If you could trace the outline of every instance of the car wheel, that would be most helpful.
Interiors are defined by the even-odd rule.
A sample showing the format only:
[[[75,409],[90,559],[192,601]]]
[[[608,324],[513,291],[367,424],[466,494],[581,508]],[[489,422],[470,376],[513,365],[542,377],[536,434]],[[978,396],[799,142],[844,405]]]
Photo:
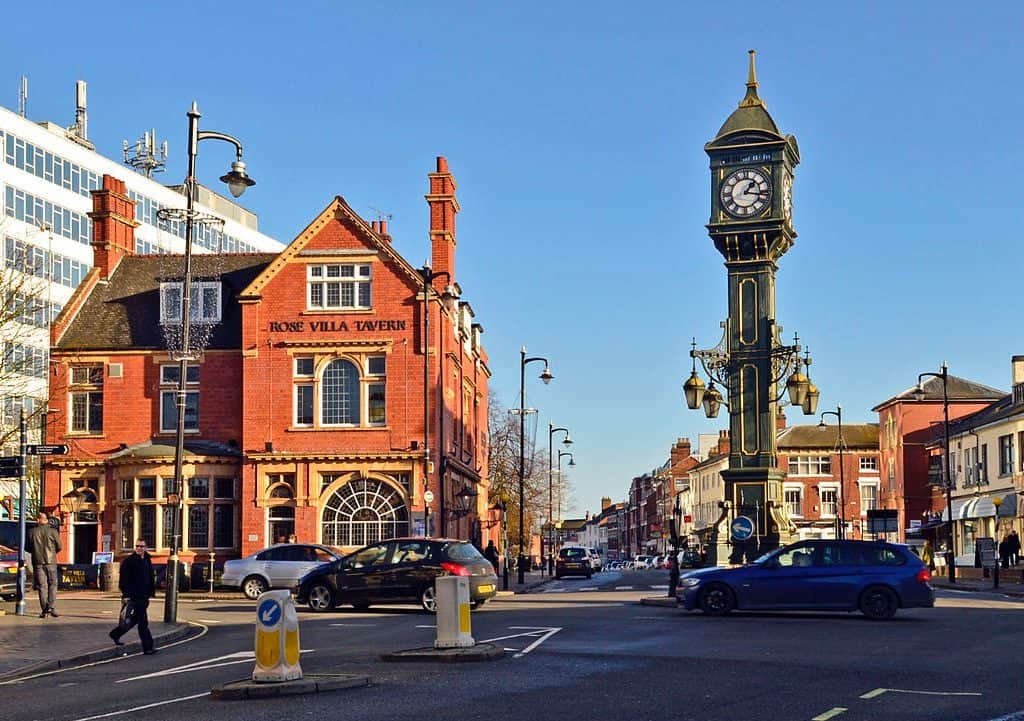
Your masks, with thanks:
[[[472,610],[476,610],[484,606],[486,600],[479,600],[475,601],[470,601],[470,607]]]
[[[351,604],[354,609],[358,611],[363,611],[367,610],[371,607],[371,603],[363,601],[359,602],[354,602]]]
[[[899,606],[898,597],[892,589],[882,586],[873,586],[866,589],[861,595],[858,605],[859,610],[867,617],[873,620],[884,620],[892,618],[895,614]]]
[[[434,585],[432,584],[425,587],[421,592],[419,598],[420,606],[427,612],[433,614],[437,612],[436,593]]]
[[[241,583],[241,589],[244,595],[249,599],[253,600],[257,599],[260,595],[268,590],[268,584],[261,576],[249,576]]]
[[[701,609],[705,614],[712,615],[725,615],[735,608],[735,597],[732,591],[728,586],[718,583],[714,583],[709,585],[702,593],[700,599],[700,605]]]
[[[315,612],[325,612],[334,608],[334,591],[326,583],[315,583],[310,587],[308,595],[308,605],[310,609]]]

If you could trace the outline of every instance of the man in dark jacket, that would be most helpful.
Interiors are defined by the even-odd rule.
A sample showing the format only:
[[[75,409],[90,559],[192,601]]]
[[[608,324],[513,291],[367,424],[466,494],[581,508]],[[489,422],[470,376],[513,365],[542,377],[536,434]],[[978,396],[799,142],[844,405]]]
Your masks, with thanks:
[[[130,630],[132,626],[137,626],[144,654],[151,655],[156,653],[153,638],[149,630],[147,610],[150,598],[155,595],[155,585],[151,558],[147,552],[147,545],[142,538],[136,540],[134,553],[121,561],[119,585],[123,603],[131,605],[132,612],[126,621],[108,633],[110,637],[117,646],[124,645],[120,638]]]
[[[29,538],[31,549],[31,555],[41,611],[38,617],[43,618],[48,614],[55,618],[59,615],[55,609],[56,592],[58,587],[57,568],[57,555],[62,549],[59,533],[50,525],[47,514],[40,511],[37,517],[37,526],[30,531]]]

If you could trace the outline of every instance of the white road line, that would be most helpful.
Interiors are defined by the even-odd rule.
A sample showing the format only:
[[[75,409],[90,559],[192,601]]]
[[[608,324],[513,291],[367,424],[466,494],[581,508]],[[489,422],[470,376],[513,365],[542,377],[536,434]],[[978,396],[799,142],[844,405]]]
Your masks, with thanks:
[[[595,591],[599,590],[599,587],[582,587],[577,589],[579,591]]]
[[[203,623],[206,624],[215,624],[222,623],[222,621],[220,620],[208,619],[197,619],[198,621]]]
[[[982,696],[982,693],[974,692],[952,692],[930,691],[899,689],[883,688],[877,688],[861,696],[860,698],[868,699],[877,697],[884,693],[889,692],[910,694],[923,695],[946,696]]]
[[[375,627],[377,624],[368,624],[346,623],[330,623],[329,626],[334,627]]]
[[[839,715],[846,711],[848,708],[840,707],[835,707],[830,710],[817,716],[813,717],[811,721],[826,721]]]
[[[666,584],[667,585],[652,585],[648,587],[652,590],[666,590],[670,587]]]
[[[567,591],[569,589],[560,587],[558,588],[552,588],[544,589],[542,593],[562,593]]]
[[[242,651],[231,654],[166,669],[147,674],[118,680],[114,683],[120,683],[197,671],[202,671],[213,668],[246,663],[252,663],[255,656],[254,651]],[[312,649],[301,649],[300,654],[312,653]]]
[[[632,586],[616,586],[615,589],[617,591],[628,590],[632,590],[635,588]]]
[[[145,705],[108,713],[85,717],[74,720],[77,721],[91,721],[95,719],[107,718],[119,715],[132,713],[143,710],[173,703],[209,696],[211,692],[207,691],[202,693],[153,703]]]
[[[520,658],[530,652],[540,644],[561,630],[561,628],[551,628],[545,635],[538,639],[520,652],[515,654],[513,658]]]
[[[436,628],[436,624],[434,625],[418,625],[414,627],[416,628],[428,628],[432,629]]]

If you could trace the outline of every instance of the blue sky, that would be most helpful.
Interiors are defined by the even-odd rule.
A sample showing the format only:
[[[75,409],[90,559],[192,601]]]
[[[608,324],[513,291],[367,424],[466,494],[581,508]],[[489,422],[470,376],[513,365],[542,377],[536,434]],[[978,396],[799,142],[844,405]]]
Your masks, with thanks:
[[[530,366],[526,405],[537,407],[542,448],[549,419],[573,432],[575,512],[597,509],[602,495],[622,500],[632,478],[663,463],[674,440],[728,427],[724,413],[714,422],[685,409],[680,386],[688,374],[690,337],[702,348],[717,344],[727,309],[725,269],[704,228],[710,213],[708,162],[703,148],[743,96],[749,48],[756,48],[760,94],[781,130],[797,135],[802,155],[793,190],[797,245],[780,261],[776,310],[788,339],[795,330],[810,348],[823,411],[841,402],[847,422],[877,421],[870,409],[948,361],[950,373],[1009,390],[1011,355],[1024,353],[1020,329],[1024,147],[1021,139],[1024,6],[1008,2],[663,3],[557,2],[509,3],[284,3],[208,4],[200,11],[160,3],[20,3],[3,8],[4,42],[0,49],[0,105],[16,109],[19,77],[30,77],[29,117],[73,123],[75,79],[88,80],[90,136],[102,153],[119,158],[121,143],[154,126],[172,148],[164,183],[179,183],[184,175],[185,112],[194,99],[203,113],[202,128],[230,133],[244,142],[250,173],[259,183],[243,198],[269,234],[289,242],[337,194],[368,219],[387,212],[397,248],[415,265],[428,257],[426,178],[438,154],[446,156],[460,188],[458,280],[486,330],[495,393],[505,406],[518,406],[520,346],[549,358],[556,380],[544,387]],[[230,148],[210,143],[199,155],[199,180],[213,186],[232,158]],[[811,421],[791,411],[790,423]]]

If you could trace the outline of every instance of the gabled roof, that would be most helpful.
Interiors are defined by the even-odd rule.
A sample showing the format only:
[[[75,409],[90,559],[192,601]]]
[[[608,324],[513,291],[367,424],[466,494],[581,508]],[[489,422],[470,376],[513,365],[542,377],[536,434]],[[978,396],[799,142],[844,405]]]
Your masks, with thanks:
[[[830,449],[838,447],[839,431],[838,425],[832,424],[823,428],[818,425],[797,425],[786,428],[777,435],[777,446],[780,452],[786,450],[817,449]],[[843,424],[842,431],[845,448],[870,449],[878,450],[879,446],[879,423],[851,424]]]
[[[97,283],[63,333],[55,342],[55,349],[64,351],[115,350],[150,350],[166,348],[160,321],[160,282],[168,280],[180,281],[183,275],[184,255],[159,254],[155,255],[125,256],[107,282]],[[244,254],[192,255],[191,275],[195,281],[217,276],[222,284],[221,301],[222,315],[221,322],[214,326],[206,348],[212,350],[241,348],[241,309],[237,302],[238,295],[277,255],[268,253]]]
[[[1005,392],[982,384],[952,375],[947,375],[946,391],[948,402],[991,402],[999,400],[1004,396]],[[943,384],[941,378],[932,376],[922,382],[924,396],[921,402],[943,402]],[[871,409],[874,413],[887,406],[897,402],[918,402],[913,392],[917,389],[915,385],[882,402]]]
[[[395,250],[393,246],[382,236],[373,230],[347,203],[342,196],[336,196],[328,205],[276,258],[241,294],[244,300],[257,300],[269,282],[285,267],[301,254],[311,240],[330,222],[336,220],[349,223],[354,226],[370,247],[378,251],[405,272],[406,276],[416,284],[422,284],[422,278],[417,270]]]

